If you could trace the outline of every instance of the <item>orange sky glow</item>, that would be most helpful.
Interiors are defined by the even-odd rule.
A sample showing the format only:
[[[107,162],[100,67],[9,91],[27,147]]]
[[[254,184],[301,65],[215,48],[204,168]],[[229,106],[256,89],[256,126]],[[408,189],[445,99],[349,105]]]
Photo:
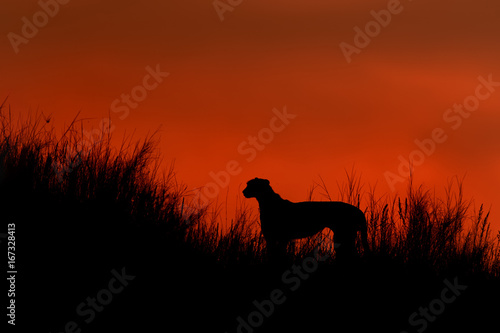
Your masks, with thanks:
[[[416,183],[441,191],[454,176],[464,177],[465,195],[491,209],[491,222],[497,231],[500,227],[500,154],[500,42],[500,3],[491,0],[434,2],[429,0],[351,1],[299,0],[259,1],[197,0],[147,1],[55,0],[25,1],[3,0],[0,24],[0,99],[7,98],[13,112],[23,114],[37,110],[51,116],[56,129],[66,127],[79,111],[89,130],[110,114],[116,139],[132,133],[138,140],[159,129],[161,154],[166,168],[174,159],[177,178],[195,193],[198,188],[205,197],[229,196],[230,204],[243,199],[241,192],[247,180],[256,177],[267,178],[278,193],[293,201],[305,200],[312,185],[322,177],[335,199],[338,184],[346,180],[345,171],[354,168],[366,184],[376,185],[379,194],[404,192],[407,183],[396,177],[407,177],[399,171],[401,159],[413,158]],[[254,199],[249,205],[257,210]]]

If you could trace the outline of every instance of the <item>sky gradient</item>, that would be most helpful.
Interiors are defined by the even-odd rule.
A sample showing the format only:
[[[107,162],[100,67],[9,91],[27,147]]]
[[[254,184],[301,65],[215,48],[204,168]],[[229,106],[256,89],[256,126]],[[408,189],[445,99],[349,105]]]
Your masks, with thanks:
[[[231,202],[238,199],[247,180],[256,177],[269,178],[273,188],[285,198],[295,201],[305,200],[311,186],[322,177],[336,199],[337,183],[345,180],[345,169],[355,168],[366,184],[376,185],[380,193],[404,192],[407,182],[387,182],[388,172],[399,177],[400,160],[413,156],[416,182],[439,191],[455,176],[464,177],[465,195],[492,208],[492,224],[500,229],[500,173],[499,137],[500,111],[500,59],[500,4],[490,0],[433,2],[429,0],[395,1],[253,1],[218,1],[218,11],[211,0],[173,1],[21,1],[7,0],[3,2],[0,24],[0,54],[1,62],[0,99],[7,97],[13,111],[20,114],[38,110],[50,116],[56,128],[64,128],[79,112],[89,130],[110,114],[117,139],[133,132],[137,140],[159,129],[161,152],[166,166],[174,160],[177,177],[191,189],[213,187],[213,193],[228,194]],[[453,106],[469,102],[474,111],[459,113]],[[341,43],[349,44],[358,50],[347,57]],[[421,150],[415,140],[427,146],[427,154],[413,151]],[[429,143],[434,133],[439,142]],[[361,29],[366,35],[355,37]],[[219,174],[219,184],[212,178]]]

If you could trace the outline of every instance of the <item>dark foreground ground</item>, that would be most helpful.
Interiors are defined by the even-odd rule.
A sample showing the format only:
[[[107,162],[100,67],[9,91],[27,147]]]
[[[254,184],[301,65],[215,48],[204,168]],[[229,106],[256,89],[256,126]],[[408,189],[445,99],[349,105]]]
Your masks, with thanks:
[[[182,240],[164,236],[170,232],[166,227],[123,225],[118,211],[105,210],[99,203],[80,205],[65,203],[57,213],[44,210],[44,203],[5,217],[10,223],[15,222],[18,273],[16,284],[16,329],[24,332],[35,329],[39,332],[117,332],[126,331],[149,332],[354,332],[488,332],[496,329],[499,310],[500,282],[478,274],[468,273],[460,266],[438,276],[425,263],[406,265],[379,256],[362,258],[352,264],[340,265],[333,260],[318,261],[320,254],[281,264],[237,264],[224,267],[211,258],[192,250]]]

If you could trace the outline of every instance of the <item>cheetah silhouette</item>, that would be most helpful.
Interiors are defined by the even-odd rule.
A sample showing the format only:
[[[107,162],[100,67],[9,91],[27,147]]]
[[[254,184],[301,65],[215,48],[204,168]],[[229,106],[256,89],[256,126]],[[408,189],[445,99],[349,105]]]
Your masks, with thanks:
[[[356,253],[355,241],[359,230],[365,254],[369,251],[367,239],[367,225],[364,213],[358,208],[347,203],[335,201],[308,201],[295,203],[284,199],[271,188],[269,180],[257,178],[247,181],[247,185],[242,194],[247,198],[256,198],[259,204],[262,235],[265,237],[268,252],[271,257],[276,257],[284,254],[288,241],[312,236],[320,232],[325,228],[331,229],[334,234],[335,251],[337,259],[344,259],[353,257]]]

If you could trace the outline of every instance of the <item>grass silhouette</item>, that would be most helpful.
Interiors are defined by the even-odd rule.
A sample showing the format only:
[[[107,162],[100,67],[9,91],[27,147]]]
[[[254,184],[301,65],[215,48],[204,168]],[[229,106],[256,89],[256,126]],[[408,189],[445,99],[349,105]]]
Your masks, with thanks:
[[[329,233],[290,243],[288,250],[289,261],[278,268],[267,261],[257,215],[240,202],[228,228],[223,228],[222,206],[217,204],[185,212],[185,206],[198,207],[196,202],[191,202],[188,190],[176,180],[173,167],[160,173],[155,134],[133,145],[129,138],[116,150],[111,144],[111,135],[104,134],[89,145],[74,121],[59,137],[41,116],[33,116],[15,125],[4,103],[0,109],[0,214],[4,229],[7,223],[16,223],[17,244],[19,324],[47,331],[63,331],[67,322],[74,321],[82,331],[92,332],[134,328],[138,330],[181,327],[187,331],[201,329],[237,330],[237,318],[255,310],[252,301],[265,299],[276,288],[287,291],[287,302],[255,330],[261,332],[279,329],[316,331],[325,326],[351,332],[381,329],[398,332],[408,328],[408,315],[439,295],[444,277],[450,280],[457,276],[469,286],[469,292],[449,308],[443,318],[430,324],[427,331],[443,331],[450,328],[479,327],[499,308],[485,294],[500,296],[500,236],[492,235],[488,212],[481,207],[474,212],[473,201],[464,199],[461,179],[449,184],[445,199],[438,198],[422,186],[416,187],[411,179],[405,196],[376,196],[374,188],[366,190],[355,172],[347,173],[347,182],[339,186],[339,199],[360,207],[367,216],[371,254],[363,256],[348,270],[336,264]],[[108,284],[111,270],[124,268],[137,278],[88,322],[74,310]],[[297,292],[289,292],[282,275],[292,265],[299,264],[309,257],[321,240],[320,254],[331,253],[332,257],[319,264],[318,272],[310,275]],[[321,189],[325,199],[332,200],[327,187],[322,181],[311,189],[311,200],[316,189]]]

